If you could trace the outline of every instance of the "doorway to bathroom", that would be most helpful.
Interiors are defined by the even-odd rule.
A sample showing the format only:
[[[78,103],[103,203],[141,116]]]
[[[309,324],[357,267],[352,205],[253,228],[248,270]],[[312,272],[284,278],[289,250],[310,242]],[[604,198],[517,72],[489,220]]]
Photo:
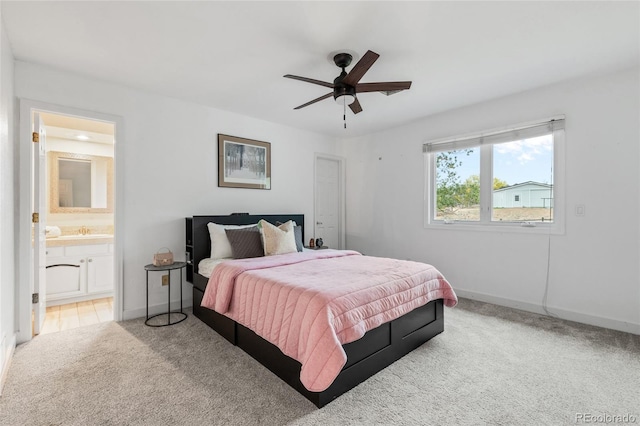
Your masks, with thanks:
[[[47,209],[45,233],[46,314],[39,333],[43,334],[113,320],[113,311],[114,257],[113,253],[114,219],[114,201],[113,168],[115,124],[71,116],[42,112],[39,117],[46,133],[46,203]]]
[[[30,183],[28,187],[30,219],[29,228],[20,223],[21,237],[20,250],[28,259],[21,271],[28,272],[29,280],[21,280],[19,295],[19,308],[20,340],[25,341],[34,336],[118,319],[120,290],[118,245],[116,239],[117,210],[116,195],[116,133],[118,119],[111,120],[100,114],[41,104],[30,101],[21,101],[21,139],[26,126],[23,122],[25,115],[29,118],[27,132],[30,139]],[[25,235],[30,236],[26,252]],[[21,145],[21,157],[27,150]],[[21,194],[27,191],[21,183]]]

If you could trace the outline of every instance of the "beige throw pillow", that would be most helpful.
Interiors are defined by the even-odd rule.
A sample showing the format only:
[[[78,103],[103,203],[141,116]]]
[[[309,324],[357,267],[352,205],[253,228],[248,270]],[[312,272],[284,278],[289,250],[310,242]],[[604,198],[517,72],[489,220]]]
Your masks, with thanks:
[[[266,256],[297,252],[297,249],[295,240],[294,227],[292,221],[289,221],[277,227],[261,219],[260,224],[260,228],[262,233],[264,250]]]

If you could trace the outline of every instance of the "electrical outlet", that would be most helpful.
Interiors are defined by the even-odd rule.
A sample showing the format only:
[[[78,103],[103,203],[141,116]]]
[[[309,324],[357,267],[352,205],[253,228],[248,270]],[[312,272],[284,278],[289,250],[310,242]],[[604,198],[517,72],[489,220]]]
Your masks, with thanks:
[[[169,283],[169,276],[167,273],[166,275],[162,275],[162,286],[167,286]]]

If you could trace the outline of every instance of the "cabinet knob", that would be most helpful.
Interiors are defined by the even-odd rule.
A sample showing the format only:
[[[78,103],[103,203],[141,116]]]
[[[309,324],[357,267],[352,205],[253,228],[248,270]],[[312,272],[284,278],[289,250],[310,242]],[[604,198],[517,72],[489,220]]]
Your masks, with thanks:
[[[90,258],[89,257],[88,262],[92,262],[93,260],[94,259]]]
[[[82,259],[81,258],[80,263],[84,263],[85,261],[86,260]]]

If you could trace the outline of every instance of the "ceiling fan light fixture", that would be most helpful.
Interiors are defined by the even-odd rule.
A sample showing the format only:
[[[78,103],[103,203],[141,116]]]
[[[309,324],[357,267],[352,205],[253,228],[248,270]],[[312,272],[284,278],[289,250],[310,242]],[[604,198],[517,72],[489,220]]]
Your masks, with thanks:
[[[362,107],[356,95],[361,93],[372,92],[379,92],[388,96],[411,87],[411,81],[360,83],[362,78],[376,61],[380,56],[369,49],[358,61],[347,74],[345,68],[350,65],[354,57],[351,53],[345,52],[337,52],[333,57],[333,61],[335,65],[342,69],[341,73],[334,79],[332,83],[304,77],[288,74],[284,75],[285,78],[289,78],[326,87],[333,89],[333,91],[294,108],[296,110],[303,108],[325,99],[333,97],[337,105],[343,106],[343,117],[346,130],[346,106],[348,105],[353,114],[357,114],[363,111]]]
[[[351,105],[355,100],[355,96],[350,94],[340,94],[342,95],[338,95],[335,99],[336,104],[341,106],[344,105]]]

